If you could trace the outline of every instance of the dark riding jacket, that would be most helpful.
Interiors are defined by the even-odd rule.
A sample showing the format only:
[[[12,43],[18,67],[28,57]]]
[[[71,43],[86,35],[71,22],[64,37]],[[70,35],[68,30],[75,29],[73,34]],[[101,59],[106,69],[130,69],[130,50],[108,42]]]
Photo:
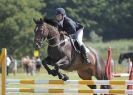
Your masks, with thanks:
[[[74,21],[70,18],[68,17],[64,17],[63,26],[63,28],[60,24],[60,22],[58,26],[59,31],[66,31],[69,35],[72,34],[73,34],[80,29],[84,27],[80,24]]]

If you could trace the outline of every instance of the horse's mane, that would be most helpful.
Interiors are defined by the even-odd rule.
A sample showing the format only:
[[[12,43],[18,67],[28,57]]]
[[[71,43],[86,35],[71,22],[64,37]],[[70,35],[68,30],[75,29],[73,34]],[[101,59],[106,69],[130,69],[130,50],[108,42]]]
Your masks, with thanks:
[[[58,25],[57,21],[54,19],[49,19],[45,17],[43,20],[44,22],[55,27],[59,26]]]
[[[42,18],[35,20],[33,17],[34,22],[37,24],[43,24],[44,22],[52,26],[57,27],[58,27],[58,23],[55,19],[47,18],[46,17],[44,18],[42,20]]]

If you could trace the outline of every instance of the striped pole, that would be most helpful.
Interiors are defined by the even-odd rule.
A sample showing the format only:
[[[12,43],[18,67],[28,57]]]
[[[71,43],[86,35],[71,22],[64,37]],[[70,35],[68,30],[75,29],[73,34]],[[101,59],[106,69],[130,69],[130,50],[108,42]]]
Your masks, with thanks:
[[[17,80],[13,79],[15,80],[9,79],[7,79],[6,82],[8,84],[75,84],[90,85],[133,85],[133,80],[69,80],[65,81],[61,80],[19,80],[15,79]]]
[[[93,89],[95,90],[90,89],[86,90],[72,89],[51,89],[37,88],[33,89],[29,88],[7,88],[6,91],[8,93],[21,92],[36,93],[78,93],[76,94],[81,93],[87,93],[102,94],[132,94],[133,92],[133,90],[123,90],[119,89],[115,90],[103,89]]]
[[[6,92],[6,62],[7,52],[6,48],[4,48],[2,49],[2,53],[0,59],[0,60],[2,67],[2,82],[1,80],[2,84],[1,82],[2,86],[2,95],[6,95],[5,90]]]

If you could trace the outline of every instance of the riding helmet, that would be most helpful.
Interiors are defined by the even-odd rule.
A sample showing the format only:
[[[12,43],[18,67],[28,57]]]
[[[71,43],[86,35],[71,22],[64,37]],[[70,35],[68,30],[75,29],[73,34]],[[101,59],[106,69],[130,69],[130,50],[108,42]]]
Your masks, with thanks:
[[[57,15],[61,14],[65,16],[66,14],[65,10],[63,9],[65,8],[57,8],[56,11],[56,15]]]

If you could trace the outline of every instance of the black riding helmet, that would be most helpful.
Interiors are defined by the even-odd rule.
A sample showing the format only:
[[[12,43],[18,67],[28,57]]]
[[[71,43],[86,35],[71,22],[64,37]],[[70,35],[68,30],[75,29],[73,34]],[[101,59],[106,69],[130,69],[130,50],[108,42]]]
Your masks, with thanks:
[[[62,8],[57,8],[56,11],[56,15],[62,14],[64,17],[66,14],[66,13],[64,9]]]

